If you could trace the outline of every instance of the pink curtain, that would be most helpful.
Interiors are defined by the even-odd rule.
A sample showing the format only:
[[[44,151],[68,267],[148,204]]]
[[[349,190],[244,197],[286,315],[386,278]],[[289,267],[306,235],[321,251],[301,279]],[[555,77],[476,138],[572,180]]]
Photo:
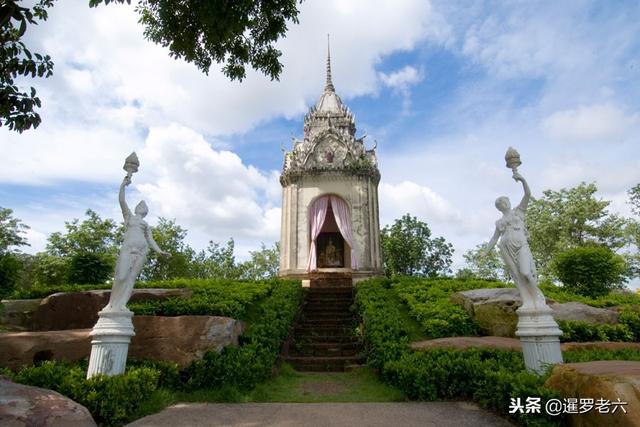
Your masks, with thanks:
[[[329,196],[324,196],[315,200],[310,208],[309,217],[309,222],[311,226],[311,243],[307,269],[307,271],[313,271],[317,270],[317,259],[316,240],[321,230],[325,220],[329,201]]]
[[[357,259],[353,241],[352,224],[347,203],[341,198],[334,196],[330,196],[331,205],[335,219],[341,234],[351,249],[351,269],[355,271],[358,267]]]

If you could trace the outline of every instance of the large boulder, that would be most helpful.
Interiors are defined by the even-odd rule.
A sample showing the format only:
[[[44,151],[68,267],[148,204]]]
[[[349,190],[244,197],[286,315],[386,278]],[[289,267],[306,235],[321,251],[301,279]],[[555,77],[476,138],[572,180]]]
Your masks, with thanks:
[[[194,360],[202,358],[203,354],[208,351],[220,352],[223,348],[229,345],[238,345],[238,339],[245,328],[244,323],[232,318],[216,316],[185,316],[171,317],[149,316],[134,316],[133,321],[136,335],[132,340],[129,350],[129,357],[140,359],[163,360],[174,362],[181,366],[185,366]]]
[[[19,330],[32,330],[33,326],[33,313],[36,311],[40,304],[42,299],[1,300],[2,307],[0,310],[0,325],[6,329]]]
[[[618,323],[619,315],[617,311],[610,309],[597,308],[578,302],[568,302],[566,303],[553,303],[549,305],[553,311],[553,316],[557,321],[564,320],[584,321],[589,323],[600,324],[614,324]]]
[[[98,312],[108,303],[111,290],[89,290],[91,291],[56,293],[44,298],[33,315],[33,331],[45,331],[92,328],[98,320]],[[173,297],[189,298],[193,292],[189,289],[134,289],[130,301],[163,299]]]
[[[555,366],[545,385],[558,391],[564,398],[593,399],[595,403],[601,398],[610,404],[602,407],[606,407],[607,413],[603,413],[595,407],[587,412],[569,415],[570,424],[576,426],[640,426],[640,362],[630,361],[612,361],[600,361],[563,364]],[[623,406],[619,402],[627,402]],[[614,406],[618,406],[614,413]]]
[[[453,302],[462,306],[476,322],[484,335],[508,337],[514,337],[518,320],[516,310],[522,303],[518,290],[514,288],[484,288],[455,293],[450,297]]]
[[[149,316],[133,316],[133,322],[136,334],[132,339],[129,350],[129,357],[133,358],[175,362],[183,367],[194,360],[201,358],[206,351],[221,351],[226,345],[237,345],[239,335],[244,331],[244,323],[231,318],[215,316],[187,316],[171,317]],[[22,332],[0,334],[0,366],[15,369],[44,360],[53,360],[74,362],[89,357],[91,349],[90,329],[78,330]]]
[[[482,333],[486,335],[509,337],[514,337],[518,321],[516,310],[523,304],[519,292],[516,288],[484,288],[455,293],[450,299],[455,303],[462,306],[477,323]],[[592,307],[578,302],[557,303],[547,297],[546,301],[552,310],[553,317],[557,320],[574,320],[597,324],[607,323],[614,324],[618,322],[619,313],[615,310]]]
[[[44,426],[77,427],[97,426],[88,410],[83,406],[54,391],[13,383],[0,376],[0,425],[5,427]]]

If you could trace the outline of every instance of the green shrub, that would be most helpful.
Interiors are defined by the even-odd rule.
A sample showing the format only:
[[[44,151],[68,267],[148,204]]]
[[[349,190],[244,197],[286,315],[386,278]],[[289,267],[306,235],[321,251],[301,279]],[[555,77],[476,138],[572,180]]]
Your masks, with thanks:
[[[509,287],[510,285],[498,281],[478,280],[452,279],[445,278],[439,279],[423,279],[407,277],[394,278],[393,288],[409,309],[411,314],[421,325],[426,336],[433,338],[452,336],[473,336],[478,335],[478,326],[465,309],[450,300],[453,293],[479,288],[496,287]]]
[[[13,376],[13,380],[20,383],[53,390],[66,396],[86,407],[92,415],[97,423],[105,426],[114,425],[121,425],[132,419],[139,409],[157,389],[160,372],[155,369],[146,367],[130,368],[124,374],[110,377],[98,376],[86,380],[86,370],[78,366],[72,366],[63,363],[45,362],[38,366],[24,368]]]
[[[595,297],[608,294],[612,289],[620,287],[625,282],[626,264],[624,258],[616,254],[607,247],[599,246],[583,246],[568,250],[557,255],[553,262],[553,268],[564,287],[568,290],[581,295]]]
[[[302,289],[299,282],[280,282],[273,290],[270,296],[265,299],[259,306],[260,313],[256,317],[257,319],[240,338],[241,345],[237,347],[225,347],[221,353],[207,352],[203,359],[192,362],[183,373],[185,380],[184,387],[189,390],[227,386],[234,387],[241,390],[248,390],[271,375],[273,367],[278,357],[282,345],[288,333],[300,304],[302,296]]]

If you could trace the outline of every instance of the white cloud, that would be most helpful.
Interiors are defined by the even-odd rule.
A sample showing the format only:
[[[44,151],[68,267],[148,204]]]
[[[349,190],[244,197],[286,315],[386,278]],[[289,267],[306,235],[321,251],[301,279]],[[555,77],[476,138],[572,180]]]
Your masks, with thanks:
[[[406,91],[410,86],[420,82],[422,79],[421,73],[414,67],[408,65],[403,68],[390,73],[379,73],[379,77],[382,82],[386,86],[398,91]]]
[[[559,141],[580,142],[598,141],[610,143],[618,142],[621,138],[625,137],[632,126],[638,122],[638,115],[628,115],[617,106],[609,104],[600,105],[582,106],[573,109],[558,111],[545,118],[542,124],[544,130],[553,138]]]
[[[275,203],[275,185],[279,185],[273,172],[266,174],[249,165],[245,165],[237,154],[229,151],[215,151],[200,134],[188,128],[176,125],[163,128],[152,128],[139,155],[141,166],[141,183],[136,183],[136,188],[147,201],[154,215],[177,219],[177,222],[201,237],[199,246],[203,246],[207,240],[224,241],[230,237],[271,242],[279,239],[280,209]]]

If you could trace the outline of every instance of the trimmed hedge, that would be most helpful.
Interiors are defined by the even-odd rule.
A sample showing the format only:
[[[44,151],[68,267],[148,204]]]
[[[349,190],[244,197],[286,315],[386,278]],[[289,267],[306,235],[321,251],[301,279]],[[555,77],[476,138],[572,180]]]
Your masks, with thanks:
[[[254,321],[240,338],[240,346],[226,346],[221,353],[207,352],[201,360],[196,360],[181,371],[174,363],[146,361],[130,361],[126,374],[110,377],[99,376],[89,380],[85,379],[88,362],[84,361],[72,366],[64,363],[46,362],[38,366],[24,368],[16,373],[3,368],[0,373],[17,382],[55,390],[87,407],[97,422],[103,425],[121,425],[138,416],[145,415],[145,408],[153,404],[156,411],[168,403],[172,392],[202,389],[225,389],[231,394],[249,390],[262,381],[270,377],[284,341],[287,336],[302,299],[303,291],[299,282],[285,281],[271,281],[265,288],[265,282],[254,283],[259,292],[245,282],[237,284],[240,290],[254,289],[241,295],[250,295],[243,301],[238,295],[233,296],[234,300],[249,302],[249,298],[255,299],[267,289],[270,294],[251,308]]]

